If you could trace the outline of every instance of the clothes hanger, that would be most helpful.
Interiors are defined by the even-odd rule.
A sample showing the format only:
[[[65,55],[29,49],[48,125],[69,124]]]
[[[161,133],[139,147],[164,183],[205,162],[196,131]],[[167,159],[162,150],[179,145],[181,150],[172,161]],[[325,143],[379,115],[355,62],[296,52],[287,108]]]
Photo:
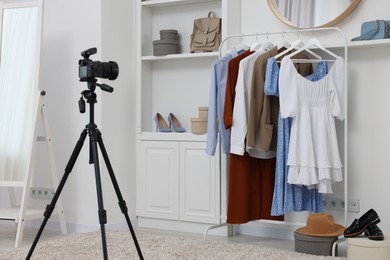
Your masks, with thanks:
[[[277,44],[277,49],[279,50],[283,48],[287,48],[286,49],[290,47],[291,46],[289,42],[286,41],[284,35],[284,30],[282,33],[283,38],[282,41]]]
[[[277,44],[277,49],[279,50],[283,48],[288,48],[290,47],[290,43],[283,39],[282,41]]]
[[[256,35],[256,40],[258,41],[251,45],[253,46],[250,47],[250,51],[253,52],[258,50],[262,45],[259,41],[258,38],[258,32]]]
[[[294,52],[286,56],[291,57],[292,57],[301,52],[305,50],[305,51],[309,51],[309,48],[313,46],[316,47],[321,50],[328,54],[337,60],[340,57],[323,46],[317,38],[312,38],[301,48]],[[294,59],[293,62],[310,62],[314,60],[306,59],[301,59],[303,60],[298,59]],[[322,60],[325,61],[329,62],[333,62],[336,60]]]
[[[298,51],[304,47],[304,41],[303,43],[300,39],[296,40],[285,50],[278,54],[273,57],[276,59],[277,59],[281,57],[291,51],[294,50]],[[321,60],[322,58],[321,56],[314,52],[309,49],[307,49],[306,52],[307,52],[317,59]]]
[[[298,39],[293,42],[292,43],[287,49],[281,52],[274,56],[275,59],[277,59],[281,57],[289,52],[293,50],[295,50],[299,48],[301,48],[305,45],[304,44],[300,39]]]
[[[268,33],[267,31],[267,40],[266,42],[262,44],[261,49],[265,51],[271,50],[271,49],[275,47],[273,43],[269,40]]]
[[[298,39],[293,42],[287,49],[280,53],[279,53],[273,57],[276,59],[276,60],[286,54],[293,50],[298,50],[304,47],[304,42],[300,40],[299,33],[299,31],[297,31],[297,35]],[[322,57],[309,49],[307,49],[306,52],[310,54],[321,61]],[[288,55],[291,57],[294,55]]]
[[[311,39],[310,39],[308,43],[310,45],[308,46],[313,45],[317,47],[326,53],[333,57],[337,59],[338,57],[339,59],[339,56],[323,46],[317,38],[313,38]]]
[[[243,38],[243,36],[241,36],[241,39],[240,43],[239,43],[235,46],[235,50],[238,51],[244,50],[245,51],[249,49],[249,46],[248,45],[244,43]]]

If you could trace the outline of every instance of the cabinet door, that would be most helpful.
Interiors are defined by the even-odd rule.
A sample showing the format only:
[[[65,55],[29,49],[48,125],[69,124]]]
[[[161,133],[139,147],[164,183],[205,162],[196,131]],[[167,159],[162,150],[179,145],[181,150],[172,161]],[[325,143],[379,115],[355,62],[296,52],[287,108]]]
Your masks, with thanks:
[[[220,189],[219,152],[214,157],[208,156],[205,152],[206,142],[180,142],[180,220],[187,221],[220,224]]]
[[[141,141],[140,146],[140,160],[139,175],[140,181],[138,182],[140,186],[138,195],[142,197],[140,199],[139,216],[158,218],[171,219],[178,220],[178,211],[179,201],[178,197],[179,189],[179,181],[178,176],[179,166],[179,146],[177,142],[151,141]]]

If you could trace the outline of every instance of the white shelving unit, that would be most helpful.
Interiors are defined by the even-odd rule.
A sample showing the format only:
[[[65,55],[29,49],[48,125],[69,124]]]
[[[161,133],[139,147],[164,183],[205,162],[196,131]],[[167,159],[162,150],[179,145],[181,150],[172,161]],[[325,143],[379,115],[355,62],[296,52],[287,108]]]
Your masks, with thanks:
[[[382,46],[386,46],[390,45],[390,39],[381,39],[379,40],[375,40],[357,41],[351,41],[348,43],[348,47],[353,49],[358,48],[373,48]]]
[[[374,48],[384,46],[382,47],[389,46],[390,44],[390,39],[377,39],[379,40],[375,40],[355,41],[348,41],[348,48],[354,50],[354,49],[367,48]],[[344,48],[344,45],[340,44],[324,44],[324,47],[329,48]]]
[[[219,53],[217,52],[207,52],[203,53],[199,53],[179,54],[174,54],[162,56],[144,56],[142,57],[142,61],[157,61],[172,60],[191,59],[196,59],[209,58],[207,57],[214,58],[218,58]]]
[[[198,117],[198,106],[208,106],[211,66],[218,57],[218,52],[198,53],[190,53],[190,38],[193,28],[193,21],[198,18],[207,17],[210,10],[222,19],[222,37],[228,34],[239,33],[240,27],[240,11],[241,1],[237,0],[151,0],[139,2],[137,6],[137,117],[136,125],[137,141],[137,213],[140,226],[153,227],[187,231],[204,232],[205,225],[221,223],[221,184],[220,154],[219,149],[214,157],[205,155],[206,135],[196,135],[191,133],[191,117]],[[181,50],[179,54],[153,56],[153,40],[160,39],[159,30],[172,29],[178,30]],[[153,118],[158,112],[167,120],[169,113],[173,113],[187,131],[186,133],[158,133]]]

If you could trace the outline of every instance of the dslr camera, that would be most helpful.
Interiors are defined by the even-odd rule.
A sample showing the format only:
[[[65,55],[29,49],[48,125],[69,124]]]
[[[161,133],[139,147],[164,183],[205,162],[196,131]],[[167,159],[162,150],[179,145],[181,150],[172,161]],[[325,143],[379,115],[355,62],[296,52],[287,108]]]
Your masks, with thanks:
[[[119,72],[119,68],[117,63],[113,61],[105,62],[96,61],[92,61],[89,56],[97,53],[97,48],[91,48],[80,53],[84,59],[79,60],[79,75],[80,81],[85,82],[96,82],[96,78],[102,78],[111,80],[115,80],[117,77]]]

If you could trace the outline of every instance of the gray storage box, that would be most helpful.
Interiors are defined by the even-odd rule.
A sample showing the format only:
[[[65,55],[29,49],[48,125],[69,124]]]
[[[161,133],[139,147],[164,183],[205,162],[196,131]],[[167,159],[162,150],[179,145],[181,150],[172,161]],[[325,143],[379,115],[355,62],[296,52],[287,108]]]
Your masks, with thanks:
[[[176,54],[180,53],[180,45],[179,45],[177,40],[156,40],[154,41],[153,42],[153,55],[157,56],[162,55],[172,54]]]
[[[338,241],[338,236],[325,237],[323,236],[313,236],[303,235],[296,232],[294,232],[295,244],[295,251],[297,252],[309,254],[318,255],[331,256],[332,254],[332,248],[333,244],[337,239]],[[337,244],[336,246],[336,257],[337,255]]]
[[[169,29],[167,30],[160,30],[160,39],[163,40],[178,40],[179,38],[178,32],[177,30]]]

